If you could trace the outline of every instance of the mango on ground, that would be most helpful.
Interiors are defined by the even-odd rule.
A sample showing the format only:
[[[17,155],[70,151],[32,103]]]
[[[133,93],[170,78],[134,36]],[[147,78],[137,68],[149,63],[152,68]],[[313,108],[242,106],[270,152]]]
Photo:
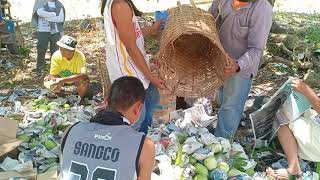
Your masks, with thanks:
[[[213,156],[209,157],[208,158],[204,160],[204,164],[209,171],[211,171],[217,167],[217,162]]]

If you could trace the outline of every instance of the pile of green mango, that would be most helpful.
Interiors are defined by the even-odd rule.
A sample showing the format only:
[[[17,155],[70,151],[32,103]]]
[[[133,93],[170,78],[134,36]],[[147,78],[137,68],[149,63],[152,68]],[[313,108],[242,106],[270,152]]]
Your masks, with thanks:
[[[46,111],[54,110],[57,107],[66,109],[70,109],[68,108],[72,107],[68,104],[61,105],[56,102],[49,102],[45,99],[37,99],[33,101],[32,105],[32,109],[35,110],[40,109]]]

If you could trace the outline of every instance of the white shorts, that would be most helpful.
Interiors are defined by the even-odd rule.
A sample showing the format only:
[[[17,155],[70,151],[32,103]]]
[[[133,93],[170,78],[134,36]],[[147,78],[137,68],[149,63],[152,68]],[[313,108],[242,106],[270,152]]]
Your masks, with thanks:
[[[312,110],[305,112],[303,116],[299,117],[298,119],[293,122],[289,123],[289,127],[293,133],[297,141],[298,145],[299,156],[300,158],[314,162],[320,162],[320,122],[316,120],[319,118],[319,117],[315,111]]]

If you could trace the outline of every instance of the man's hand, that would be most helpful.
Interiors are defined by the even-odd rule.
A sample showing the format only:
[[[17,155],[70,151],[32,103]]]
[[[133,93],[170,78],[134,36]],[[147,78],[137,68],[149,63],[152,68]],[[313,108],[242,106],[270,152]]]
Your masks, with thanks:
[[[61,89],[63,85],[62,79],[64,78],[53,78],[52,81],[53,83],[51,85],[51,91],[54,92],[60,92]]]
[[[165,89],[166,87],[165,85],[165,81],[159,78],[152,75],[152,79],[151,77],[150,82],[158,88],[161,89]]]
[[[63,86],[63,78],[53,78],[52,81],[53,81],[52,86],[56,86],[60,87]]]
[[[320,99],[312,89],[311,87],[310,87],[305,83],[301,80],[299,79],[294,79],[291,84],[294,90],[304,95],[309,101],[314,110],[319,114],[320,114]]]
[[[226,79],[227,79],[235,75],[240,69],[239,65],[232,59],[229,57],[228,56],[227,64],[224,69],[224,75]]]
[[[295,79],[291,82],[293,83],[291,84],[294,90],[304,95],[307,95],[310,91],[311,88],[305,83],[300,79]]]

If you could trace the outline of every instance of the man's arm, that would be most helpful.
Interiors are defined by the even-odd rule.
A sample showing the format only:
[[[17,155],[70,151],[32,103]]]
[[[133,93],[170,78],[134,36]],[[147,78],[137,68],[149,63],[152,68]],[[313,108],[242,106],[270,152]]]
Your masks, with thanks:
[[[136,43],[136,33],[132,22],[132,18],[133,14],[131,8],[126,2],[122,1],[118,2],[113,3],[112,8],[112,15],[114,22],[119,34],[121,40],[126,48],[128,53],[132,59],[132,60],[135,65],[144,75],[150,82],[159,88],[163,89],[165,88],[164,81],[154,76],[149,69],[142,53],[138,47]]]
[[[158,21],[151,26],[149,26],[141,28],[141,33],[142,31],[143,36],[155,35],[160,29],[161,24],[165,22],[163,20],[159,20],[161,21]]]
[[[56,78],[60,78],[60,76],[56,74],[55,75],[51,74],[48,76],[48,80],[52,80]]]
[[[46,18],[47,21],[52,22],[58,23],[63,22],[64,22],[64,10],[61,8],[60,12],[58,16],[50,17]]]
[[[244,71],[251,68],[252,67],[258,67],[261,59],[264,48],[267,42],[268,37],[272,24],[272,16],[273,14],[271,5],[267,2],[254,12],[253,13],[250,24],[249,23],[248,46],[247,50],[239,59],[238,57],[237,62],[240,68],[240,71]]]
[[[60,83],[64,84],[65,83],[72,83],[82,81],[89,81],[89,79],[88,75],[84,74],[76,74],[78,75],[73,75],[68,77],[62,78],[60,79]]]
[[[213,0],[213,1],[208,11],[208,12],[212,14],[214,18],[218,18],[216,17],[218,16],[220,12],[219,13],[220,9],[219,11],[219,6],[220,0]]]
[[[43,18],[49,18],[56,17],[56,13],[54,12],[48,12],[43,9],[45,8],[39,8],[37,11],[37,15]]]
[[[139,161],[139,174],[137,179],[140,180],[151,180],[151,175],[153,171],[153,169],[155,165],[155,149],[154,144],[151,139],[147,138],[146,138],[143,145]]]

